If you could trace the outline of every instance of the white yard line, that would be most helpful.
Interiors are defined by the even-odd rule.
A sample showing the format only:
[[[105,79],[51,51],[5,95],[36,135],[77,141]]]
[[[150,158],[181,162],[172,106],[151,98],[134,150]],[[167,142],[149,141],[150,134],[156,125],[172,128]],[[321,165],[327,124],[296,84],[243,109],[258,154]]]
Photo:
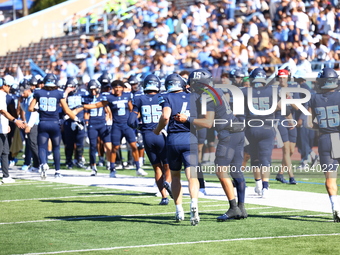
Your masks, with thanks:
[[[150,214],[146,214],[126,215],[116,215],[98,216],[78,217],[74,217],[58,219],[37,220],[33,221],[29,221],[11,222],[4,222],[0,223],[0,225],[8,225],[17,224],[36,223],[46,222],[63,221],[70,221],[85,220],[94,219],[111,218],[130,217],[136,217],[153,216],[175,214],[174,210],[173,212],[169,212]],[[199,213],[204,212],[221,212],[221,210],[200,210]],[[250,208],[246,210],[260,209],[262,208]],[[185,211],[185,213],[189,214],[191,212],[189,211]]]
[[[231,239],[211,240],[207,240],[188,242],[167,243],[157,244],[138,245],[132,246],[123,246],[104,248],[93,249],[71,250],[57,251],[53,252],[31,253],[27,253],[25,254],[34,255],[54,254],[67,253],[83,252],[94,251],[105,251],[123,249],[142,248],[157,247],[162,246],[185,245],[197,244],[208,243],[227,242],[240,241],[252,241],[257,240],[276,239],[293,238],[310,237],[333,236],[339,236],[340,234],[340,233],[334,233],[330,234],[316,234],[302,235],[280,236],[257,237],[251,238],[243,238]]]

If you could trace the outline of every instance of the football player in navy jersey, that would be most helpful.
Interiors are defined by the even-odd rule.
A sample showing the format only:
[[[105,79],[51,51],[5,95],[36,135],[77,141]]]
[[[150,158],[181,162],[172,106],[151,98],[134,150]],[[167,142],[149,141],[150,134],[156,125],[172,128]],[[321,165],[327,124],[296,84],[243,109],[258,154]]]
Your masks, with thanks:
[[[111,143],[110,136],[111,126],[103,125],[104,122],[106,125],[106,114],[112,115],[108,107],[102,107],[89,110],[85,110],[84,117],[87,128],[88,136],[90,144],[90,148],[89,152],[90,156],[90,164],[92,171],[91,176],[96,176],[97,174],[96,162],[97,144],[98,136],[103,141],[106,153],[107,162],[111,161],[110,160],[111,148]],[[100,88],[100,83],[96,80],[93,79],[88,82],[88,89],[90,94],[82,98],[82,102],[85,104],[94,104],[101,101],[101,95],[99,94]]]
[[[134,97],[133,104],[133,110],[130,115],[128,122],[129,127],[136,128],[139,122],[138,117],[139,114],[142,122],[140,129],[142,134],[146,152],[155,172],[155,179],[158,189],[162,196],[162,199],[159,205],[168,205],[169,201],[167,197],[165,187],[171,196],[172,195],[170,187],[171,179],[169,165],[167,159],[167,152],[165,144],[165,140],[166,138],[164,134],[160,136],[154,134],[153,131],[156,127],[159,121],[159,119],[162,113],[162,107],[158,104],[158,99],[161,83],[158,77],[154,74],[150,74],[143,80],[144,95],[140,94]]]
[[[90,104],[84,105],[84,109],[91,109],[103,107],[109,105],[112,113],[113,123],[111,131],[111,136],[112,150],[110,162],[110,177],[115,179],[116,175],[115,163],[116,161],[116,153],[120,146],[122,138],[125,137],[127,141],[130,145],[132,149],[132,152],[136,167],[136,171],[137,175],[144,176],[148,174],[141,168],[140,168],[138,151],[136,143],[136,139],[134,130],[127,125],[127,121],[130,113],[133,107],[132,102],[132,94],[123,92],[124,86],[125,86],[123,82],[118,80],[114,80],[111,84],[114,93],[102,93],[101,102],[94,104]]]
[[[74,148],[76,148],[75,155],[75,164],[77,167],[84,168],[84,165],[82,161],[84,146],[84,139],[86,134],[83,124],[81,127],[76,125],[76,123],[69,119],[65,119],[63,127],[64,127],[65,144],[66,164],[70,170],[72,169],[73,163],[72,159]],[[74,78],[68,78],[65,87],[66,85],[65,93],[66,97],[66,101],[68,105],[71,110],[80,109],[82,108],[82,96],[88,95],[88,92],[84,89],[77,89],[78,83]],[[81,110],[77,115],[78,119],[84,123],[84,111]]]
[[[232,112],[222,89],[213,87],[213,81],[211,73],[204,69],[196,69],[189,76],[188,82],[193,91],[198,95],[198,112],[200,111],[202,94],[211,95],[207,97],[206,113],[204,117],[195,119],[189,118],[189,120],[195,127],[211,128],[214,123],[214,119],[221,119],[228,123],[214,125],[218,135],[218,144],[216,150],[215,165],[216,173],[221,183],[223,189],[229,201],[230,207],[226,213],[217,218],[218,221],[225,221],[231,219],[247,218],[247,213],[244,206],[246,184],[241,167],[243,159],[244,138],[243,125],[239,126],[230,125],[231,121],[234,123],[238,121]],[[229,171],[234,180],[238,195],[238,204],[236,201],[233,185],[228,173]],[[180,113],[176,118],[177,120],[185,123],[188,117]]]
[[[275,119],[279,119],[278,126],[278,132],[275,137],[280,137],[283,143],[282,148],[283,157],[282,160],[282,167],[276,176],[276,180],[282,182],[282,183],[297,184],[292,169],[292,164],[291,157],[294,152],[297,139],[297,129],[293,127],[282,126],[281,122],[287,118],[281,114],[281,110],[277,110],[275,113]],[[278,95],[280,95],[280,89],[286,87],[291,86],[289,87],[295,86],[287,83],[290,76],[289,70],[283,69],[279,69],[277,75],[279,80]],[[294,105],[290,105],[290,111],[293,117],[295,117],[295,109],[299,109]],[[284,171],[288,171],[289,177],[289,182],[286,181],[283,175]],[[294,93],[286,96],[293,98],[299,98],[299,93]]]
[[[297,126],[297,143],[296,143],[298,150],[301,155],[301,159],[299,169],[304,169],[309,167],[310,162],[312,167],[318,162],[319,157],[312,149],[314,142],[315,135],[315,131],[311,129],[307,128],[307,115],[303,114],[300,110],[296,112]],[[307,74],[305,70],[298,70],[294,75],[294,80],[299,88],[304,88],[308,90],[312,94],[317,93],[306,84],[307,79]],[[306,106],[309,103],[305,103],[306,109],[309,106]],[[303,98],[303,95],[299,96]]]
[[[325,183],[332,207],[334,222],[340,222],[340,207],[337,195],[338,188],[337,185],[337,173],[339,169],[340,157],[340,92],[336,90],[338,87],[338,75],[334,69],[329,68],[325,68],[318,73],[317,84],[322,93],[313,94],[309,104],[309,112],[313,115],[309,119],[309,127],[313,127],[319,130],[318,148],[321,167],[325,174],[326,181]],[[313,123],[315,119],[316,117],[316,123]]]
[[[55,170],[55,178],[62,177],[59,171],[60,169],[60,153],[61,131],[59,121],[59,110],[62,106],[63,111],[80,126],[80,122],[76,114],[71,111],[66,102],[64,91],[57,89],[57,79],[54,74],[47,74],[44,78],[44,87],[41,89],[34,89],[33,99],[30,104],[29,109],[31,112],[35,111],[37,102],[39,115],[38,136],[38,145],[41,175],[42,179],[46,179],[46,171],[48,170],[47,159],[47,151],[48,139],[50,138],[52,142],[52,147]]]
[[[199,221],[198,208],[198,196],[199,184],[196,171],[196,166],[198,166],[198,152],[196,130],[190,128],[190,123],[180,123],[175,120],[175,116],[179,113],[183,113],[188,116],[197,117],[195,106],[192,110],[191,108],[190,94],[186,91],[186,81],[180,76],[174,73],[168,76],[165,81],[165,87],[168,93],[160,96],[159,102],[162,107],[162,114],[158,124],[154,131],[158,136],[167,125],[167,156],[171,173],[172,181],[171,186],[174,200],[176,207],[176,213],[175,217],[176,221],[180,221],[184,220],[184,211],[182,205],[182,197],[181,174],[182,164],[184,164],[185,171],[189,184],[189,191],[191,199],[191,204],[190,209],[191,215],[190,220],[192,225],[197,225]]]
[[[274,119],[274,113],[267,115],[257,115],[250,111],[246,103],[245,112],[246,116],[245,116],[247,124],[250,120],[252,126],[246,126],[245,135],[249,142],[249,151],[251,158],[251,165],[254,171],[255,183],[256,183],[255,192],[256,193],[264,198],[268,195],[270,172],[268,168],[271,164],[271,159],[272,151],[274,147],[275,131],[271,121],[266,121],[266,119]],[[252,88],[252,94],[253,95],[248,95],[248,90],[243,90],[245,97],[245,102],[247,102],[249,96],[252,96],[253,107],[258,110],[268,110],[272,107],[277,108],[277,105],[273,106],[273,87],[269,86],[266,86],[266,72],[261,68],[255,68],[250,74],[250,84]]]

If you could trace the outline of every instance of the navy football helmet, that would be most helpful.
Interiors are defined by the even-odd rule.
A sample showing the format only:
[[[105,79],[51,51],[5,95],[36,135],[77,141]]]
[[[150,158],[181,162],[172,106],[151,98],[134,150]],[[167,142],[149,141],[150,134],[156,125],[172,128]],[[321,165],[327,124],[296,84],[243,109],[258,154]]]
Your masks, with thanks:
[[[132,86],[140,83],[139,82],[139,81],[136,76],[132,75],[128,78],[127,82]]]
[[[175,73],[168,75],[165,80],[165,87],[167,92],[172,92],[181,90],[185,90],[186,88],[187,83],[186,82],[179,74]]]
[[[246,71],[245,73],[242,69],[236,68],[234,69],[232,69],[229,73],[229,78],[233,85],[235,85],[239,87],[240,86],[242,86],[243,81],[242,79],[247,76]],[[238,80],[236,78],[242,78]]]
[[[39,83],[38,79],[34,76],[33,75],[29,81],[31,86],[37,86]]]
[[[157,75],[152,74],[148,74],[150,75],[146,76],[143,82],[143,90],[146,91],[159,91],[161,86],[161,82]]]
[[[101,86],[105,87],[111,84],[112,79],[111,75],[106,72],[104,72],[98,79],[98,80],[101,85]]]
[[[43,80],[44,85],[48,87],[50,86],[54,87],[52,86],[57,86],[57,78],[54,74],[50,73],[46,74],[46,75]]]
[[[100,86],[101,87],[100,83],[96,80],[95,79],[91,79],[88,83],[88,89],[89,91],[93,89],[99,90]]]
[[[250,85],[253,87],[258,87],[265,86],[266,84],[266,72],[261,68],[255,68],[254,71],[253,69],[249,75],[250,81]]]
[[[78,83],[77,79],[70,77],[68,77],[65,85],[66,88],[70,87],[71,88],[76,88],[78,84]]]
[[[212,75],[208,70],[204,69],[197,69],[190,73],[189,77],[188,78],[188,84],[189,84],[191,89],[196,92],[198,93],[202,93],[204,88],[208,86],[206,85],[213,86],[213,80]]]
[[[326,67],[319,72],[317,79],[317,85],[318,85],[320,89],[334,89],[338,87],[338,76],[337,72],[334,69]]]
[[[22,91],[30,88],[30,81],[25,78],[21,80],[19,84],[19,89]]]

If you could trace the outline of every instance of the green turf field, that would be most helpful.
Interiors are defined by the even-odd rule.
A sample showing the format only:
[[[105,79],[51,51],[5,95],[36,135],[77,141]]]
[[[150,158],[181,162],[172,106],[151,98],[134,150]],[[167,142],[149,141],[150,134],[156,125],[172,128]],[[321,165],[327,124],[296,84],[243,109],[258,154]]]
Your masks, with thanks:
[[[340,224],[333,223],[331,213],[324,213],[250,204],[246,205],[249,216],[246,220],[234,220],[227,222],[217,222],[215,218],[225,212],[228,206],[226,202],[210,199],[199,199],[200,224],[194,227],[190,225],[189,198],[184,198],[185,221],[178,223],[174,221],[174,207],[172,199],[168,206],[158,206],[160,198],[154,196],[154,193],[132,192],[92,186],[87,186],[27,180],[17,180],[17,183],[0,185],[0,254],[151,254],[307,254],[340,254]],[[275,181],[275,173],[271,175],[270,188],[277,189],[315,192],[326,194],[323,175],[311,172],[296,174],[298,185],[283,184]],[[204,174],[206,182],[219,183],[214,174]],[[254,182],[251,173],[245,173],[247,186],[254,187]],[[118,174],[135,176],[135,170],[118,170]],[[153,172],[148,160],[144,169],[149,173],[148,177],[154,177]],[[99,167],[99,173],[109,173],[104,167]],[[275,160],[273,165],[280,165]],[[22,166],[22,160],[17,164]]]
[[[247,205],[249,216],[246,220],[233,220],[229,222],[216,222],[215,218],[225,211],[226,206],[225,202],[208,199],[200,199],[200,211],[201,221],[198,226],[191,227],[187,211],[185,221],[178,223],[174,222],[174,207],[172,203],[167,206],[158,206],[159,199],[150,194],[138,192],[129,192],[104,188],[36,181],[17,180],[17,183],[1,185],[0,200],[0,254],[21,254],[28,253],[49,254],[49,252],[79,254],[155,254],[312,254],[339,254],[340,250],[340,224],[333,224],[331,214],[264,206]],[[189,198],[184,198],[184,209],[189,211]]]

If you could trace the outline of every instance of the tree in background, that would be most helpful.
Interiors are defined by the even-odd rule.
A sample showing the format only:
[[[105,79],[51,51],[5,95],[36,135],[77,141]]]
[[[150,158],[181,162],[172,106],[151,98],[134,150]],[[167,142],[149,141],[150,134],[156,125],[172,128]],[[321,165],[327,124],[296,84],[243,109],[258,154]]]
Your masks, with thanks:
[[[68,0],[36,0],[33,4],[29,11],[30,11],[30,14],[40,11],[53,6],[61,3],[66,1]]]

